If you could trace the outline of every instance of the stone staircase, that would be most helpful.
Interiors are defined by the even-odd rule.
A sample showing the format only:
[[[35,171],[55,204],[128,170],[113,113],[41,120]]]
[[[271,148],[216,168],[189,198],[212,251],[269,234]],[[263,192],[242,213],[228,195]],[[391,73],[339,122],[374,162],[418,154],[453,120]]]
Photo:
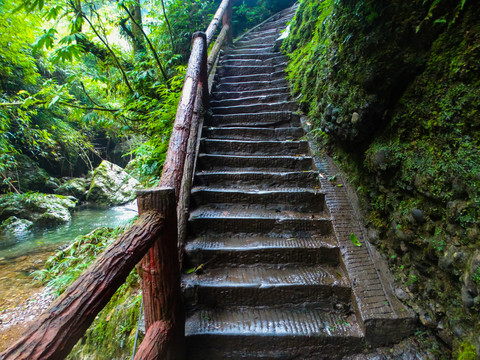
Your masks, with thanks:
[[[337,359],[362,352],[366,344],[379,345],[393,341],[411,331],[412,315],[395,302],[385,289],[360,228],[357,237],[366,243],[358,252],[362,260],[345,261],[352,245],[339,238],[343,226],[352,226],[352,220],[336,222],[333,212],[343,211],[329,181],[321,181],[331,168],[319,179],[320,164],[314,162],[295,104],[290,98],[284,71],[287,58],[275,50],[274,43],[295,12],[293,8],[281,12],[248,33],[220,58],[211,104],[213,114],[207,118],[203,129],[192,196],[184,263],[183,287],[187,313],[186,330],[188,359],[208,360],[223,359]],[[383,293],[375,292],[377,305],[370,306],[362,297],[373,280]],[[377,339],[378,335],[394,329],[399,334]],[[362,263],[376,275],[362,282],[367,273]]]

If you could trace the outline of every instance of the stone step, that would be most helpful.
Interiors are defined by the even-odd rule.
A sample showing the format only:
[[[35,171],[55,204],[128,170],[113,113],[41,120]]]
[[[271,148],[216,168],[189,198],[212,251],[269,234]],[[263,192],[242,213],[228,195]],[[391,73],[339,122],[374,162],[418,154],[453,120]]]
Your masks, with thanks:
[[[278,56],[271,57],[267,59],[249,59],[239,58],[220,60],[218,65],[222,67],[225,66],[275,66],[284,64],[289,62],[288,61],[287,57],[283,55],[276,55]]]
[[[233,50],[248,49],[248,50],[252,49],[265,50],[267,51],[272,49],[273,47],[273,41],[269,41],[271,42],[267,42],[259,43],[259,42],[251,44],[242,44],[242,45],[237,42],[232,46],[228,48],[226,48],[226,51],[229,52]]]
[[[264,266],[213,268],[206,263],[198,275],[194,272],[184,275],[182,281],[186,305],[190,308],[224,308],[232,306],[260,307],[265,306],[277,307],[286,305],[293,306],[301,306],[308,308],[322,309],[326,311],[333,311],[337,308],[348,308],[350,304],[351,291],[347,277],[339,267],[313,265],[309,266],[275,265]]]
[[[333,235],[321,235],[310,233],[305,238],[293,235],[289,238],[286,233],[272,234],[268,236],[248,233],[216,233],[192,239],[186,243],[184,262],[188,268],[197,267],[204,264],[211,268],[239,266],[241,264],[246,266],[264,264],[295,264],[299,265],[312,264],[321,264],[335,266],[339,265],[340,251]]]
[[[259,213],[243,211],[225,211],[200,208],[191,212],[188,224],[189,232],[194,236],[231,232],[232,233],[251,233],[267,235],[271,233],[276,234],[283,233],[287,236],[295,237],[296,236],[304,237],[312,234],[312,232],[317,231],[319,235],[328,235],[332,233],[332,225],[330,219],[322,217],[303,214],[304,213],[291,213],[286,216],[272,212],[267,212]]]
[[[197,187],[192,189],[191,196],[191,208],[203,206],[207,206],[212,209],[218,209],[231,212],[232,209],[245,209],[249,211],[254,210],[265,212],[268,211],[274,211],[279,214],[283,214],[284,212],[313,213],[320,213],[324,211],[325,207],[325,195],[321,190],[317,190],[302,188],[297,188],[273,190],[224,189],[220,188],[204,187]]]
[[[285,57],[279,52],[260,52],[262,53],[255,52],[251,52],[249,53],[244,53],[246,54],[238,53],[225,53],[221,56],[220,60],[221,62],[225,61],[236,60],[257,60],[268,61],[268,60],[280,57]]]
[[[245,39],[261,38],[278,34],[282,31],[279,29],[270,29],[272,30],[262,31],[252,31],[243,36],[243,37],[236,42],[241,41]]]
[[[256,31],[262,32],[267,31],[273,29],[284,30],[282,29],[286,28],[287,22],[290,20],[286,17],[282,17],[277,20],[267,22],[259,27]]]
[[[319,188],[318,172],[314,171],[282,172],[243,172],[209,171],[196,172],[194,182],[195,186],[214,186],[217,188],[228,188],[230,187],[246,189],[257,189],[259,190],[281,188],[293,188],[306,187]]]
[[[223,76],[218,78],[223,82],[228,83],[244,83],[268,81],[283,80],[285,77],[285,72],[281,70],[276,72],[270,73],[263,73],[248,75]]]
[[[362,348],[363,333],[359,327],[354,316],[340,314],[318,310],[311,310],[300,307],[282,308],[241,308],[202,310],[194,312],[187,318],[185,331],[186,337],[187,358],[198,360],[251,359],[294,359],[311,360],[328,359],[335,360],[356,352],[361,352]]]
[[[247,97],[218,100],[214,100],[210,102],[210,106],[214,108],[217,107],[224,107],[229,106],[229,107],[245,105],[262,104],[276,103],[280,102],[284,102],[288,100],[290,96],[288,93],[283,92],[283,93],[274,94],[258,96]]]
[[[280,36],[280,32],[278,31],[274,31],[268,34],[269,35],[264,34],[251,37],[245,37],[235,43],[235,47],[250,46],[262,45],[266,45],[267,44],[271,46],[272,43]]]
[[[222,100],[231,99],[240,100],[246,98],[259,97],[271,95],[290,95],[288,87],[271,87],[273,88],[266,89],[246,91],[230,91],[226,92],[214,91],[212,95],[212,99],[217,100]]]
[[[304,136],[304,132],[302,128],[296,127],[271,128],[225,127],[218,128],[214,127],[203,127],[202,134],[205,138],[216,139],[247,140],[265,140],[269,139],[274,141],[291,140],[297,140],[303,136]]]
[[[237,140],[205,139],[201,139],[200,150],[202,153],[217,154],[244,155],[287,155],[294,156],[299,155],[304,156],[309,153],[309,146],[307,141],[259,141]]]
[[[206,126],[221,127],[258,127],[262,128],[269,127],[298,127],[300,124],[300,116],[289,111],[274,111],[270,112],[249,113],[228,115],[214,114],[208,119],[206,119]]]
[[[279,72],[284,76],[285,76],[284,70],[286,69],[287,63],[280,63],[275,65],[239,65],[221,65],[217,70],[217,74],[223,79],[224,77],[246,75],[272,74]]]
[[[293,111],[298,108],[297,103],[288,101],[282,101],[284,102],[268,103],[247,104],[234,106],[211,107],[213,114],[226,115],[250,114],[262,112],[263,113],[280,111],[278,112]]]
[[[266,170],[278,172],[283,171],[292,171],[312,170],[313,166],[313,161],[311,157],[307,156],[245,156],[225,155],[199,154],[198,158],[197,167],[200,170],[231,170],[245,171],[249,170],[256,171],[264,171]]]
[[[282,78],[283,79],[277,79],[260,81],[256,81],[234,82],[230,83],[224,82],[221,83],[215,87],[215,91],[222,92],[226,92],[233,91],[237,92],[239,91],[264,90],[271,88],[287,87],[287,83],[286,79]],[[237,81],[240,79],[235,79]]]
[[[241,55],[242,57],[249,58],[256,58],[256,55],[266,55],[270,57],[273,57],[282,54],[277,51],[274,51],[274,49],[273,44],[268,47],[260,47],[236,48],[229,48],[225,50],[226,54],[229,55]]]

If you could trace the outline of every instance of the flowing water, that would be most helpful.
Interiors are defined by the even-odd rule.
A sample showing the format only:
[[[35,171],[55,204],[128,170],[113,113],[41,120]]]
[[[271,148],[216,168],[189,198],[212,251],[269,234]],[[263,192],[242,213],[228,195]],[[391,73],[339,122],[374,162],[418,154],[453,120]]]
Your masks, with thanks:
[[[85,235],[98,227],[115,227],[125,224],[137,215],[136,203],[131,203],[126,205],[109,208],[99,208],[87,207],[81,208],[74,212],[72,219],[69,223],[46,229],[38,229],[13,235],[0,235],[0,310],[18,305],[23,300],[39,289],[32,284],[32,272],[41,268],[46,259],[60,248],[69,245],[78,235]]]

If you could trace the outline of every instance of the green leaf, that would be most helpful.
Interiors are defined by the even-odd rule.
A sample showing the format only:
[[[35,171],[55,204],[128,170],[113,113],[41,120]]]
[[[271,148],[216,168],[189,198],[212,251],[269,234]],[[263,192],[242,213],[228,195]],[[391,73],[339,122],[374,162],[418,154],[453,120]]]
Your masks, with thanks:
[[[59,96],[58,94],[57,96],[56,96],[52,99],[47,107],[47,108],[51,108],[52,106],[56,104],[60,97]]]
[[[362,245],[358,239],[355,235],[356,234],[351,233],[350,235],[350,239],[355,246],[359,247],[363,246]]]

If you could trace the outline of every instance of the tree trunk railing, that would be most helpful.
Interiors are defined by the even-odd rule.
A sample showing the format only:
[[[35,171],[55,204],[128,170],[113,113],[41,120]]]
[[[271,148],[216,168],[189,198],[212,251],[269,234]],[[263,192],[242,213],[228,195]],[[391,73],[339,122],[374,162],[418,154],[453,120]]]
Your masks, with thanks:
[[[0,354],[0,360],[48,360],[64,359],[118,289],[135,266],[140,274],[143,297],[146,335],[135,358],[144,360],[155,359],[181,360],[184,356],[184,328],[185,320],[180,287],[182,250],[185,237],[193,175],[203,117],[203,109],[207,108],[209,99],[208,78],[223,44],[231,41],[231,21],[233,0],[223,0],[206,31],[193,33],[192,49],[159,187],[137,191],[139,217],[135,223],[100,255],[97,259],[29,328],[20,339]],[[208,57],[207,50],[221,22],[223,27]]]

